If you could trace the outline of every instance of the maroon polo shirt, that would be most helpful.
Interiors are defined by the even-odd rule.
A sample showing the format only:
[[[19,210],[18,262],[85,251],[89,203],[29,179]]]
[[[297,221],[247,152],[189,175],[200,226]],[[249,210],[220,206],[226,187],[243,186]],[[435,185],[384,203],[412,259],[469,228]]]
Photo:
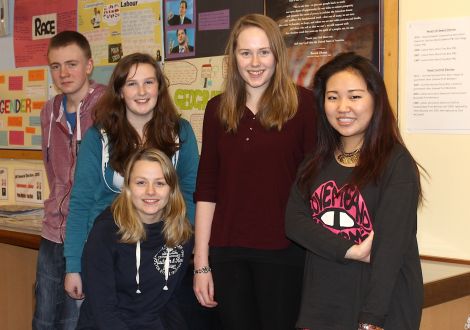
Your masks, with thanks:
[[[316,137],[316,128],[313,96],[311,91],[299,87],[299,107],[295,116],[284,124],[280,132],[276,128],[267,130],[261,126],[256,116],[247,107],[239,125],[237,133],[226,133],[216,114],[221,97],[217,96],[208,102],[205,113],[203,127],[203,141],[198,173],[196,191],[194,195],[195,201],[204,201],[216,203],[212,225],[210,243],[210,247],[241,247],[261,249],[284,249],[291,243],[285,236],[284,225],[285,210],[290,188],[295,178],[297,169],[304,156],[313,149]]]

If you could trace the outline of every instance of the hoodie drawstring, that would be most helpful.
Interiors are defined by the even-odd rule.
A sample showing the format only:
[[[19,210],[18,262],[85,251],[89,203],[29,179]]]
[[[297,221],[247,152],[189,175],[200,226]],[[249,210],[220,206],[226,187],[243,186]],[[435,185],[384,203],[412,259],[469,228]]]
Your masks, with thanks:
[[[168,279],[169,272],[170,256],[170,251],[173,249],[167,248],[166,247],[167,252],[165,260],[164,270],[165,274],[165,285],[163,288],[163,290],[167,291],[168,289],[167,283]]]
[[[141,293],[140,286],[139,272],[140,266],[140,259],[141,255],[140,246],[140,241],[138,241],[136,247],[136,270],[137,270],[136,274],[136,278],[137,288],[136,293],[139,294]]]
[[[140,285],[140,275],[139,275],[141,256],[141,244],[139,240],[136,245],[136,279],[137,287],[136,292],[137,294],[141,294]],[[164,291],[168,291],[168,285],[167,287],[168,282],[170,263],[170,252],[174,249],[166,247],[166,255],[164,265],[165,284],[163,288]]]

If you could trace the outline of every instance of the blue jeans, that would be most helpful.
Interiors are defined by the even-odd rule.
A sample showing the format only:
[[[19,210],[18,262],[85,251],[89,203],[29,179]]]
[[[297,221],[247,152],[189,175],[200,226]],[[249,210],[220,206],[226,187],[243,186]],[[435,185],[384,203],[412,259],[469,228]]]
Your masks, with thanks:
[[[35,291],[36,295],[36,303],[32,326],[32,330],[71,330],[75,329],[79,313],[79,309],[75,300],[68,296],[64,289],[65,264],[63,244],[55,243],[46,239],[42,238],[40,243],[37,266]]]

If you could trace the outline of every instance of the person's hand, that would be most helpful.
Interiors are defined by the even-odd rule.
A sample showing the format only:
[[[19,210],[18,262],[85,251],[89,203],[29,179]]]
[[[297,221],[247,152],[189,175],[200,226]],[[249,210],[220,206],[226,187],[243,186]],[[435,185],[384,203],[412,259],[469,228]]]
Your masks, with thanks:
[[[185,50],[185,52],[189,52],[189,41],[188,36],[185,36],[184,42],[183,46]]]
[[[69,296],[74,299],[80,300],[85,298],[85,295],[83,294],[83,290],[81,278],[80,273],[67,273],[65,277],[64,284],[65,291],[66,291]]]
[[[346,253],[345,258],[348,259],[370,263],[370,256],[371,250],[374,234],[373,230],[366,239],[362,242],[360,244],[356,244],[349,248]]]
[[[207,273],[199,273],[194,275],[193,284],[193,289],[196,297],[199,302],[202,306],[212,308],[217,306],[217,302],[214,299],[214,285],[211,271]]]

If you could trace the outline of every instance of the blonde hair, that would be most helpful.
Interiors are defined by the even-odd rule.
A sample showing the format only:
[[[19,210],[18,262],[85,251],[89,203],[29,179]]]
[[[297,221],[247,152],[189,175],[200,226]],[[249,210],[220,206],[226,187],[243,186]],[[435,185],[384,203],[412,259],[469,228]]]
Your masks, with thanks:
[[[163,233],[167,247],[173,247],[189,240],[192,234],[192,228],[186,217],[186,208],[184,199],[180,190],[176,171],[173,166],[169,158],[161,151],[154,148],[145,148],[137,151],[130,159],[126,169],[123,189],[111,206],[112,211],[116,225],[119,227],[119,233],[121,236],[120,242],[127,243],[134,243],[145,240],[146,234],[144,226],[138,215],[135,207],[132,201],[130,188],[129,187],[131,175],[136,162],[143,160],[159,163],[162,169],[163,175],[166,182],[170,188],[170,194],[168,202],[163,211],[163,222],[164,220]]]
[[[250,14],[242,17],[237,21],[232,29],[225,51],[228,63],[227,76],[225,83],[225,90],[221,97],[218,113],[220,120],[228,132],[236,132],[240,121],[243,115],[247,99],[247,95],[245,83],[238,70],[236,55],[237,44],[240,33],[246,28],[251,27],[255,27],[259,28],[265,32],[267,36],[276,62],[275,71],[267,88],[259,101],[258,108],[259,106],[258,115],[261,125],[267,129],[274,127],[281,131],[283,125],[297,113],[298,104],[297,91],[295,84],[290,78],[288,71],[288,67],[287,52],[285,44],[277,23],[270,18],[260,14]]]

